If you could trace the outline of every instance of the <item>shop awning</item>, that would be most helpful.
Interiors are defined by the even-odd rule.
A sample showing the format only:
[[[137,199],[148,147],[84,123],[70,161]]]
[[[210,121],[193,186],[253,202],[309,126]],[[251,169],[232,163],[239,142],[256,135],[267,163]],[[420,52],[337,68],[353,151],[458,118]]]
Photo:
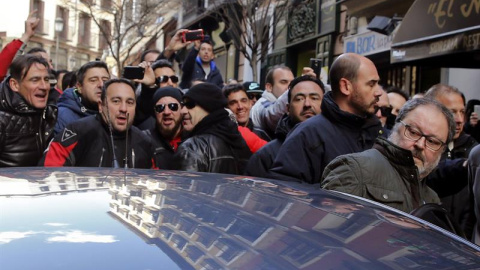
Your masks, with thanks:
[[[390,55],[391,63],[416,62],[420,61],[426,63],[447,67],[480,67],[480,0],[416,0],[410,8],[401,23],[393,39]]]

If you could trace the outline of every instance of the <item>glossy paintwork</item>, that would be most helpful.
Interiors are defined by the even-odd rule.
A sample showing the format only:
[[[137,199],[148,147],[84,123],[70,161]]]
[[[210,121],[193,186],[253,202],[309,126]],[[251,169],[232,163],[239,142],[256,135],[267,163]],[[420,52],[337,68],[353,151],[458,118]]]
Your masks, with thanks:
[[[13,169],[0,169],[0,269],[238,269],[403,269],[407,268],[440,269],[476,268],[480,266],[479,248],[460,240],[444,231],[439,231],[395,211],[344,195],[320,190],[305,191],[285,186],[285,182],[267,181],[250,177],[166,171],[91,169],[74,168],[52,169],[17,168]]]

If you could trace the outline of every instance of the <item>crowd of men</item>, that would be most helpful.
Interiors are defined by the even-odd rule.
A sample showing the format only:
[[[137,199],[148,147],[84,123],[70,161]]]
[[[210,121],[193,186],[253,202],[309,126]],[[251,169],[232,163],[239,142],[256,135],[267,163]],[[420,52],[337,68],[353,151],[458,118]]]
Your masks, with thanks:
[[[296,77],[289,68],[283,65],[273,67],[267,72],[264,92],[256,82],[225,83],[214,61],[213,44],[209,40],[185,42],[180,39],[184,29],[178,31],[163,52],[152,50],[145,51],[139,65],[145,69],[144,78],[132,80],[112,77],[106,64],[100,61],[88,62],[75,72],[58,72],[57,82],[52,82],[53,70],[46,52],[36,47],[25,54],[20,53],[39,22],[28,16],[25,34],[21,39],[12,41],[0,54],[0,76],[5,77],[0,85],[0,167],[23,166],[66,166],[164,169],[239,174],[306,183],[363,197],[409,212],[426,203],[441,203],[461,226],[469,238],[480,238],[476,226],[474,198],[480,196],[479,155],[479,131],[478,116],[473,110],[474,101],[467,103],[462,92],[454,86],[438,84],[425,91],[424,96],[412,98],[403,90],[393,87],[383,89],[375,64],[365,56],[349,53],[338,56],[332,64],[329,75],[330,86],[323,85],[311,68],[304,68],[302,76]],[[171,61],[177,59],[176,51],[190,49],[181,66],[181,79]]]

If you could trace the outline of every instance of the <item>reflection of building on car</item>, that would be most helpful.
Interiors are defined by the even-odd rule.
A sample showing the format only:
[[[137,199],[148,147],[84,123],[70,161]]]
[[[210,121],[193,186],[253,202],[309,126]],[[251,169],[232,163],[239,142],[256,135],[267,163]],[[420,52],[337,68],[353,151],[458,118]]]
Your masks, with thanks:
[[[166,269],[303,269],[338,269],[348,265],[363,269],[404,269],[414,265],[422,268],[455,269],[479,265],[479,248],[445,231],[441,232],[418,220],[394,210],[343,194],[321,190],[299,189],[305,186],[242,176],[171,171],[98,169],[90,168],[41,168],[34,170],[16,169],[0,169],[0,212],[2,216],[0,235],[2,269],[54,269],[53,260],[63,267],[78,262],[78,257],[71,256],[72,252],[86,257],[82,264],[87,269],[105,268],[152,269],[159,265]],[[43,260],[21,260],[32,248],[18,249],[22,246],[35,248],[36,256],[42,256]],[[25,192],[24,186],[31,192]]]
[[[330,213],[317,209],[307,209],[296,197],[309,194],[304,191],[287,187],[280,187],[278,191],[292,195],[284,199],[271,191],[276,190],[278,186],[265,182],[265,188],[259,188],[262,192],[256,192],[192,177],[185,182],[166,183],[146,180],[133,181],[131,185],[112,186],[111,212],[121,220],[144,234],[147,238],[157,238],[181,255],[187,258],[187,262],[194,266],[199,264],[207,268],[216,268],[261,267],[251,262],[260,261],[266,255],[259,251],[258,246],[280,253],[280,259],[276,264],[293,268],[302,268],[308,265],[321,268],[328,262],[343,257],[350,257],[351,250],[332,252],[322,246],[337,241],[356,245],[368,238],[372,246],[381,245],[383,239],[374,240],[378,232],[373,228],[382,226],[383,222],[377,219],[363,224],[364,216],[354,214],[364,206],[358,204],[346,203],[329,196],[320,197],[312,196],[321,209],[328,209]],[[376,214],[386,222],[397,225],[391,232],[393,241],[409,246],[409,239],[414,236],[404,229],[413,228],[428,228],[419,222],[380,210],[374,210]],[[397,253],[403,246],[391,244],[394,250],[376,250],[378,258],[392,256],[385,261],[386,265],[403,266],[399,261],[416,255]],[[314,232],[318,238],[304,238],[302,232]],[[243,177],[231,180],[250,180]],[[443,247],[443,251],[447,251],[449,247]]]

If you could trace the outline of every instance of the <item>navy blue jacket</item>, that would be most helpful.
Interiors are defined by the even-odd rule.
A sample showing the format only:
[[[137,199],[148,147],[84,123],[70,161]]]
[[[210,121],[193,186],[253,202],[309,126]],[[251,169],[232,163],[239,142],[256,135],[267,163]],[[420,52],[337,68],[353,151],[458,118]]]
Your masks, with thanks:
[[[222,76],[213,60],[210,63],[210,72],[205,80],[205,77],[206,75],[203,69],[201,60],[198,56],[199,51],[194,48],[192,48],[189,53],[182,66],[182,72],[183,72],[180,85],[179,86],[183,89],[190,88],[192,80],[199,79],[204,80],[207,82],[214,84],[221,88],[224,86],[224,82]]]
[[[340,155],[359,152],[369,149],[373,146],[374,142],[382,128],[379,119],[374,115],[365,118],[341,110],[333,100],[331,92],[327,92],[324,97],[321,105],[322,113],[307,120],[292,131],[288,136],[281,148],[270,171],[270,178],[291,181],[295,181],[306,182],[311,184],[320,183],[324,169],[330,161]]]
[[[57,102],[58,112],[58,118],[54,128],[54,135],[61,133],[65,126],[69,124],[87,116],[96,114],[98,112],[91,109],[89,109],[82,104],[81,99],[76,90],[76,88],[67,88],[64,92],[60,97]]]
[[[247,167],[245,173],[247,175],[268,178],[269,176],[268,174],[269,170],[273,164],[278,153],[287,135],[294,126],[289,116],[285,114],[278,123],[275,133],[276,139],[269,142],[264,146],[252,155],[248,162]]]

